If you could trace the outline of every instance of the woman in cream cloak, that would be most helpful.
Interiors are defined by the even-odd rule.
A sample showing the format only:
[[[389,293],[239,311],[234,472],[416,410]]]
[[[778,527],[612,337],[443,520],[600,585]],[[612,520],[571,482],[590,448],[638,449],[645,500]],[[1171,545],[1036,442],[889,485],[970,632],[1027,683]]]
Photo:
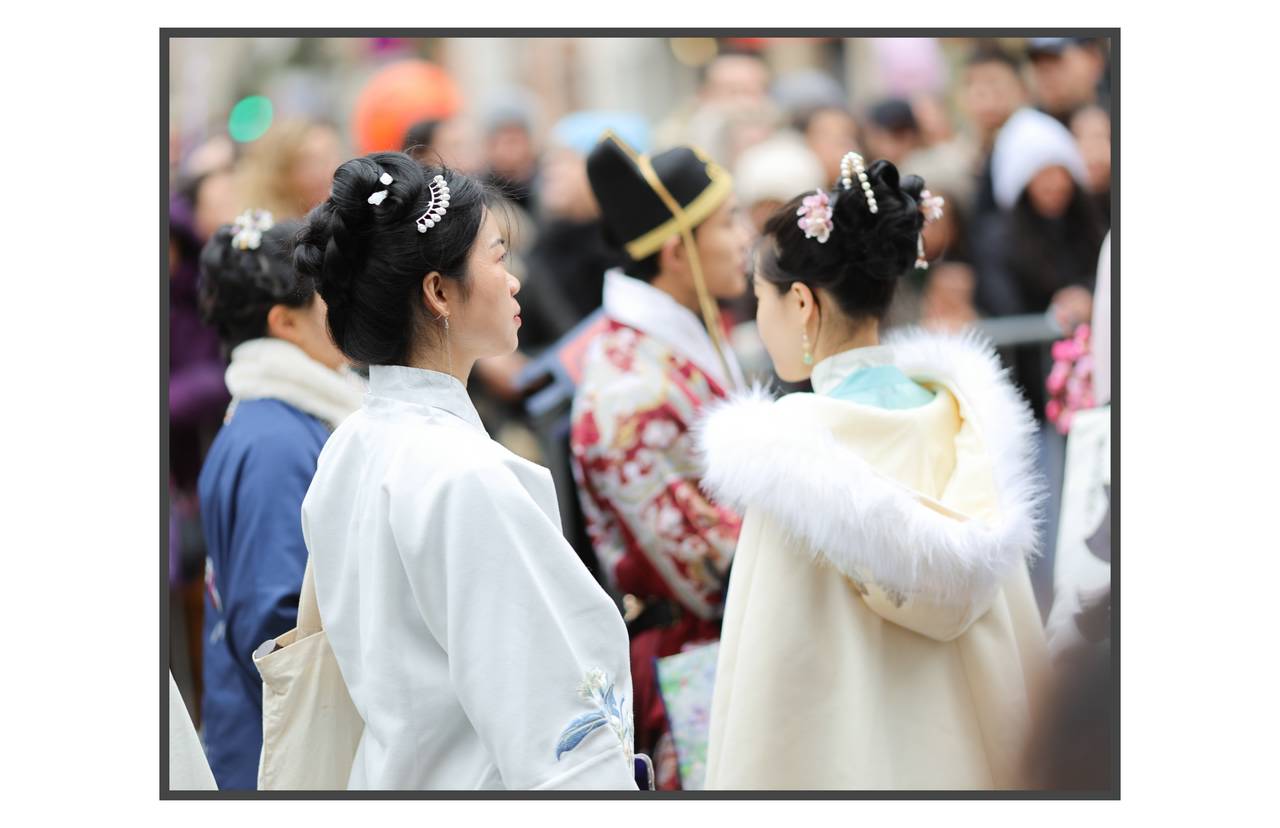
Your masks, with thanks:
[[[985,789],[1021,786],[1021,758],[1047,658],[1043,631],[1025,563],[1036,549],[1040,487],[1033,469],[1035,422],[989,346],[971,335],[953,336],[914,331],[880,340],[878,333],[900,275],[923,264],[922,226],[941,215],[942,202],[884,160],[863,168],[860,155],[842,158],[843,188],[799,195],[768,220],[753,275],[759,332],[781,379],[811,379],[814,390],[771,401],[758,393],[718,407],[700,424],[699,443],[708,469],[702,480],[709,493],[744,516],[728,592],[711,714],[706,781],[707,789]]]
[[[976,340],[913,332],[881,348],[852,350],[827,361],[850,361],[869,349],[936,394],[922,407],[894,411],[823,396],[821,363],[814,372],[815,394],[792,394],[774,402],[757,395],[719,408],[705,421],[700,440],[710,469],[703,485],[745,515],[729,592],[712,710],[707,789],[954,789],[1015,787],[1037,684],[1045,664],[1045,642],[1024,559],[1035,549],[1037,488],[1032,472],[1033,420],[1002,371],[993,351]]]

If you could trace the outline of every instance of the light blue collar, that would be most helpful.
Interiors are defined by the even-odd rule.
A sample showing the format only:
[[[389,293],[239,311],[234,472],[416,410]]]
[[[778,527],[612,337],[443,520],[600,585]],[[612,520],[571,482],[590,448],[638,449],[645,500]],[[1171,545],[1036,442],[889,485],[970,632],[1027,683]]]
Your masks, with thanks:
[[[925,405],[934,398],[934,393],[913,381],[893,364],[893,350],[887,346],[873,346],[848,350],[827,358],[815,366],[811,379],[815,392],[828,397],[889,410],[909,409]]]

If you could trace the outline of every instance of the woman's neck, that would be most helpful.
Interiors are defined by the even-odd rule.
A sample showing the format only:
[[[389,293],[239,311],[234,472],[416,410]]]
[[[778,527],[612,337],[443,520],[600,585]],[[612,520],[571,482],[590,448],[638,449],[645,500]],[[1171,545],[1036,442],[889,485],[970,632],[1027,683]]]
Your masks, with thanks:
[[[466,388],[469,377],[475,362],[474,358],[459,358],[454,354],[451,359],[450,354],[424,349],[411,355],[407,362],[408,367],[432,371],[453,376]]]
[[[846,333],[838,338],[833,336],[830,342],[819,341],[815,349],[814,358],[816,363],[840,353],[859,348],[876,346],[880,344],[878,322],[874,321],[858,326],[850,333]]]

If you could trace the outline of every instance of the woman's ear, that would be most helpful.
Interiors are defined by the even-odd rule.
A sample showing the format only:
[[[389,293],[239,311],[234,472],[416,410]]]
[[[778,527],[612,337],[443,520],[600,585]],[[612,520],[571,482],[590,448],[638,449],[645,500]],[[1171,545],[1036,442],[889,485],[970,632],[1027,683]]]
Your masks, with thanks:
[[[813,291],[806,285],[798,281],[792,283],[788,294],[792,304],[800,315],[800,322],[807,327],[811,319],[816,315],[817,307]]]
[[[283,304],[275,304],[269,310],[266,319],[266,334],[271,337],[291,342],[295,342],[297,338],[297,330],[298,324],[291,308]]]
[[[423,277],[422,288],[423,302],[426,310],[435,320],[447,317],[450,313],[450,303],[445,287],[445,278],[437,271],[432,271]]]

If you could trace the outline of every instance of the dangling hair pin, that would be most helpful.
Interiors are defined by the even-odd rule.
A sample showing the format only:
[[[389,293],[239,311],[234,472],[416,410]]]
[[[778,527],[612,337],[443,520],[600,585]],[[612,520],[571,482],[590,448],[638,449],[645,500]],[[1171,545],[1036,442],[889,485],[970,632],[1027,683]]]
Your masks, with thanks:
[[[417,219],[416,223],[418,232],[423,233],[438,224],[446,213],[450,202],[450,191],[444,176],[437,173],[430,185],[431,200],[425,213]]]
[[[933,196],[929,190],[923,190],[921,194],[921,211],[924,213],[926,226],[939,220],[944,216],[944,212],[943,208],[945,204],[944,198],[940,196]]]
[[[920,209],[924,216],[924,223],[926,227],[942,218],[944,214],[943,208],[946,201],[940,196],[934,196],[927,190],[922,190],[921,195]],[[923,232],[918,235],[918,253],[915,268],[922,270],[926,270],[930,267],[925,255]]]
[[[854,176],[856,175],[866,198],[870,212],[874,214],[878,213],[878,207],[875,196],[864,166],[864,158],[856,152],[850,152],[845,154],[841,160],[841,169],[842,185],[844,190],[852,189]]]

